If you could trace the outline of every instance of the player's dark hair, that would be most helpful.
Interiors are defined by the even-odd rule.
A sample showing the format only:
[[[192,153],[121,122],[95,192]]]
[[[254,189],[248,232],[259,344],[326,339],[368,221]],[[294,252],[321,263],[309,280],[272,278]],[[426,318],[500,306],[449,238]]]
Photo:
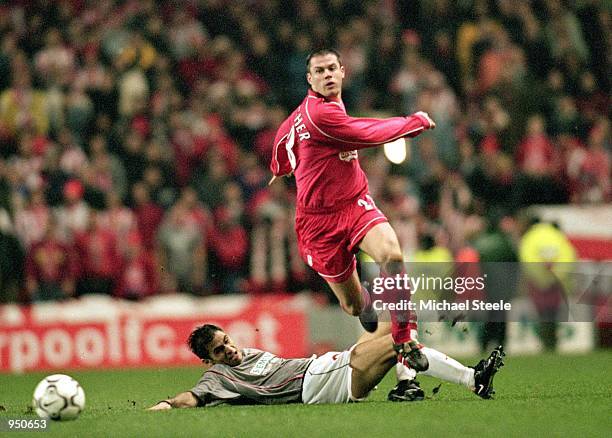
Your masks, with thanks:
[[[188,339],[187,344],[190,349],[195,355],[201,359],[210,359],[208,347],[217,331],[224,331],[221,328],[212,324],[205,324],[193,330]]]
[[[309,54],[306,60],[306,71],[309,71],[310,64],[310,60],[314,57],[316,56],[320,56],[330,54],[332,54],[336,56],[338,60],[339,65],[342,66],[342,62],[340,53],[336,50],[332,48],[321,48],[314,51],[313,51]]]

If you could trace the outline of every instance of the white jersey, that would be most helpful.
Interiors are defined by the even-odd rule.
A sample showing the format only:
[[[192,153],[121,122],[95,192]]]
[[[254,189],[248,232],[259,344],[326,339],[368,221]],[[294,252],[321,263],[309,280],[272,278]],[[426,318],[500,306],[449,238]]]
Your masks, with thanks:
[[[302,403],[302,387],[305,374],[313,359],[286,359],[278,357],[272,353],[254,349],[248,348],[242,350],[243,360],[239,365],[233,366],[222,364],[216,364],[206,371],[191,391],[199,400],[201,405],[211,406],[223,403],[238,404],[275,404]]]

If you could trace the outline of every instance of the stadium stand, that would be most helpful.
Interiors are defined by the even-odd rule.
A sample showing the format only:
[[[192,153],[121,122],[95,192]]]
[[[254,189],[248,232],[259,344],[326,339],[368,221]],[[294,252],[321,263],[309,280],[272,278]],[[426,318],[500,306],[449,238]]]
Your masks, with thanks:
[[[484,1],[349,1],[208,0],[180,2],[85,0],[39,1],[21,0],[0,4],[0,302],[26,302],[61,298],[97,291],[132,299],[163,293],[184,292],[200,295],[309,289],[322,290],[322,285],[298,258],[292,228],[292,181],[268,189],[268,161],[276,125],[305,94],[304,62],[310,49],[332,44],[342,53],[347,72],[344,99],[350,114],[402,114],[426,110],[438,124],[437,130],[410,143],[408,161],[391,165],[379,150],[364,151],[361,158],[375,198],[399,231],[407,257],[416,254],[425,236],[454,256],[485,233],[493,222],[516,246],[528,224],[520,211],[534,204],[601,204],[612,201],[610,114],[610,11],[598,0]]]

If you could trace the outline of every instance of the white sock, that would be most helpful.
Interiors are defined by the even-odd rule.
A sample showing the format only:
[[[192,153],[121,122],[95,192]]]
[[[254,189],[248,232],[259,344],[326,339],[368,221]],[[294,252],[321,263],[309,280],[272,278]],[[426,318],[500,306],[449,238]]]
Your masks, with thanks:
[[[396,365],[396,374],[397,380],[398,382],[404,380],[411,380],[415,379],[416,375],[417,374],[415,370],[403,364],[398,362]]]
[[[423,347],[421,350],[426,356],[429,362],[429,367],[427,371],[420,373],[421,374],[441,379],[453,383],[462,385],[472,389],[475,385],[474,380],[474,369],[465,366],[444,354],[434,349],[426,347]]]

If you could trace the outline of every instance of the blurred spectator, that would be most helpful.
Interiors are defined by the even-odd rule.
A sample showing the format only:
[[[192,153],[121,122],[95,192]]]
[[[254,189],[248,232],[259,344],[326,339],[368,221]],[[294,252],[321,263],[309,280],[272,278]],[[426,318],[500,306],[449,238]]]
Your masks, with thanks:
[[[32,86],[30,71],[27,61],[22,53],[17,53],[12,62],[12,86],[0,93],[0,131],[4,136],[13,137],[23,130],[33,132],[37,134],[46,134],[49,127],[49,121],[46,109],[46,96],[44,92],[36,90]]]
[[[521,171],[521,177],[519,181],[519,195],[524,205],[543,203],[558,203],[563,202],[565,195],[558,179],[560,168],[559,155],[555,147],[545,132],[544,119],[539,115],[532,115],[528,122],[526,135],[518,148],[516,156],[517,165]]]
[[[214,210],[212,225],[208,231],[208,246],[210,253],[210,267],[211,277],[217,291],[224,293],[233,293],[243,291],[247,271],[248,241],[248,234],[244,226],[245,216],[245,207],[242,190],[236,182],[228,182],[223,188],[223,197],[222,204]]]
[[[44,140],[38,139],[28,133],[24,133],[19,139],[18,148],[18,154],[12,156],[7,160],[8,164],[9,176],[16,195],[20,196],[29,191],[37,190],[42,184],[41,172],[44,160],[41,154],[41,149],[36,146],[44,143]]]
[[[171,141],[174,155],[175,165],[175,172],[177,180],[177,185],[184,186],[192,179],[195,169],[212,151],[210,139],[203,135],[197,135],[194,128],[192,118],[194,114],[186,112],[177,112],[170,115],[170,125],[173,131]],[[216,130],[214,126],[206,124],[201,129],[212,130]],[[217,158],[223,159],[222,155]],[[219,153],[218,149],[215,153]]]
[[[174,12],[172,19],[173,21],[168,30],[168,36],[170,43],[170,49],[176,60],[181,61],[198,53],[198,51],[203,49],[208,40],[208,36],[206,31],[200,22],[187,10],[180,8]]]
[[[378,93],[377,90],[388,90],[395,70],[397,69],[399,62],[399,49],[396,36],[392,27],[385,27],[382,34],[370,44],[367,54],[367,62],[365,68],[365,82],[368,88],[367,93],[368,96],[374,96],[374,102],[372,102],[372,109],[378,109],[389,108],[393,103],[391,97],[386,93]]]
[[[138,245],[142,245],[141,239],[137,225],[136,217],[133,211],[124,205],[120,197],[116,192],[111,191],[106,194],[105,199],[106,209],[98,213],[98,217],[101,227],[105,228],[110,231],[116,236],[118,244],[118,248],[121,255],[125,255],[128,250],[128,237],[133,237],[135,242],[138,237]]]
[[[561,0],[546,0],[545,3],[548,19],[544,29],[545,35],[553,57],[560,58],[571,53],[571,57],[578,59],[581,63],[586,61],[589,56],[588,48],[584,39],[584,35],[579,22],[572,10],[564,6]]]
[[[411,260],[414,264],[413,269],[415,276],[439,277],[443,278],[449,276],[453,271],[453,256],[445,241],[448,237],[445,230],[439,227],[436,229],[433,227],[422,230],[418,244],[418,248]],[[417,300],[422,300],[435,299],[439,300],[446,299],[452,302],[456,297],[451,292],[444,289],[435,285],[431,287],[422,288],[413,296]]]
[[[28,249],[32,244],[41,240],[47,233],[47,229],[52,216],[52,212],[45,200],[43,189],[37,189],[31,193],[29,200],[25,203],[24,207],[17,210],[15,214],[15,232],[20,242],[24,249]]]
[[[567,161],[572,163],[568,168],[570,178],[574,181],[574,190],[571,198],[575,202],[588,203],[609,202],[612,194],[611,176],[612,170],[610,151],[610,125],[608,120],[601,118],[591,130],[588,137],[588,143],[586,148],[578,147],[574,148],[572,156]]]
[[[138,300],[152,295],[158,292],[159,288],[158,281],[158,275],[154,258],[151,253],[144,248],[139,234],[135,229],[127,235],[124,243],[125,251],[123,254],[123,267],[120,275],[118,279],[115,291],[116,296],[132,300]]]
[[[60,157],[60,168],[68,175],[75,177],[79,177],[83,167],[89,164],[87,156],[80,144],[77,143],[75,138],[67,128],[62,128],[58,133],[57,142],[58,142]]]
[[[448,268],[453,260],[452,254],[448,249],[444,241],[440,241],[441,236],[435,237],[430,234],[424,234],[421,238],[419,244],[419,248],[416,252],[413,259],[415,263],[432,264],[432,266],[440,266],[440,273],[448,274]]]
[[[250,237],[251,245],[249,258],[250,262],[249,283],[249,290],[253,292],[284,291],[291,290],[304,283],[306,276],[306,268],[299,254],[296,237],[292,230],[293,203],[292,197],[285,184],[277,183],[271,185],[268,190],[262,190],[254,197],[249,206],[249,215],[251,224]]]
[[[70,180],[70,176],[60,167],[60,152],[58,147],[55,143],[51,143],[47,149],[45,154],[41,171],[41,176],[45,183],[45,191],[46,199],[50,207],[58,207],[64,200],[64,185]]]
[[[209,208],[214,209],[221,203],[222,187],[226,184],[230,177],[226,163],[218,154],[213,153],[209,153],[206,160],[203,160],[200,166],[195,173],[191,184],[195,189],[200,200]]]
[[[588,0],[581,3],[576,15],[580,22],[582,33],[590,51],[590,64],[598,80],[601,85],[600,90],[610,90],[610,62],[609,51],[611,47],[610,11],[603,8],[600,1],[596,0]]]
[[[141,180],[143,175],[146,164],[144,148],[145,146],[142,134],[134,130],[132,130],[126,134],[125,140],[120,155],[124,165],[129,187],[131,187],[136,182]]]
[[[87,47],[83,55],[83,64],[81,68],[77,70],[75,74],[74,87],[80,90],[85,90],[92,100],[96,113],[103,111],[110,111],[112,115],[113,108],[103,103],[103,96],[109,92],[114,82],[108,67],[101,62],[100,55],[98,48],[92,45]]]
[[[12,80],[11,67],[11,59],[16,55],[17,49],[17,39],[15,34],[6,32],[0,42],[0,92],[3,91],[10,86]]]
[[[455,93],[451,89],[441,73],[433,71],[429,73],[423,89],[419,94],[417,101],[416,107],[421,108],[429,114],[436,122],[436,130],[432,131],[434,140],[437,146],[439,156],[443,162],[449,165],[455,165],[458,161],[456,140],[454,134],[459,113],[459,108]]]
[[[120,52],[114,60],[115,66],[122,74],[118,80],[119,98],[118,103],[119,114],[127,118],[143,111],[146,107],[149,94],[149,84],[144,72],[148,70],[154,65],[157,54],[155,50],[140,32],[129,32],[125,44],[120,50]]]
[[[132,187],[132,208],[135,215],[138,228],[144,247],[148,249],[154,248],[157,236],[159,226],[163,219],[164,215],[164,210],[150,199],[150,192],[146,184],[139,182]]]
[[[177,190],[175,186],[175,176],[173,166],[172,156],[168,145],[157,141],[150,141],[146,147],[145,154],[147,166],[144,171],[143,176],[143,180],[147,185],[153,194],[152,199],[163,208],[167,208],[173,204],[177,195]]]
[[[305,61],[308,55],[313,49],[312,39],[308,33],[297,31],[291,43],[293,46],[287,61],[287,67],[288,73],[287,80],[288,86],[286,102],[283,102],[286,108],[291,108],[299,104],[303,98],[307,85],[305,77]]]
[[[90,210],[86,229],[75,233],[74,240],[79,262],[79,273],[77,285],[77,292],[79,296],[87,294],[104,294],[109,295],[113,294],[123,267],[116,234],[104,226],[103,219],[96,210]]]
[[[229,115],[230,132],[233,137],[237,139],[238,143],[243,149],[247,149],[254,141],[257,132],[263,128],[267,122],[266,117],[267,108],[262,100],[249,96],[242,97],[238,98],[242,101],[238,108]]]
[[[203,293],[208,280],[208,262],[207,258],[209,225],[210,221],[209,214],[202,205],[198,202],[196,193],[192,188],[188,187],[182,190],[181,195],[172,208],[166,213],[158,232],[158,257],[163,276],[162,280],[164,289],[171,291],[186,292],[197,294]]]
[[[477,252],[483,275],[486,279],[485,290],[487,302],[493,303],[502,300],[509,302],[515,297],[518,289],[520,274],[517,252],[510,238],[500,227],[500,223],[503,219],[500,211],[493,211],[487,221],[485,231],[477,236],[472,242],[472,246]],[[504,345],[506,340],[506,330],[507,312],[502,310],[497,311],[493,310],[488,312],[488,317],[479,335],[480,345],[482,352],[492,345]]]
[[[23,248],[11,229],[10,217],[6,209],[0,207],[0,303],[11,303],[23,298],[21,294],[24,283],[24,268],[25,256]]]
[[[281,106],[273,106],[266,113],[267,120],[266,118],[265,124],[255,137],[253,143],[255,151],[261,163],[267,165],[271,160],[276,130],[287,116],[286,111]]]
[[[42,301],[59,300],[74,296],[77,271],[77,259],[73,246],[64,243],[59,239],[57,223],[54,219],[50,217],[44,236],[33,244],[27,251],[25,266],[26,290],[29,299],[35,302]]]
[[[477,45],[473,50],[480,52],[478,61],[476,74],[477,74],[478,90],[481,94],[489,91],[500,83],[502,79],[504,71],[511,67],[512,57],[512,49],[508,34],[505,29],[492,22],[487,22],[482,24],[485,31]]]
[[[504,107],[500,99],[494,95],[489,95],[483,100],[482,105],[481,117],[477,122],[480,126],[474,128],[479,130],[480,142],[479,147],[481,154],[492,154],[502,151],[507,151],[512,149],[505,140],[511,124],[511,116]]]
[[[211,259],[211,278],[217,291],[224,293],[235,293],[245,290],[245,265],[248,254],[248,236],[246,230],[240,222],[240,216],[237,211],[224,207],[218,207],[215,211],[213,224],[208,234],[208,243]]]
[[[348,106],[356,108],[360,107],[365,89],[365,79],[367,62],[367,48],[366,44],[371,33],[370,24],[362,18],[354,17],[345,26],[341,26],[337,32],[337,47],[342,57],[342,62],[345,67],[345,75],[343,81],[343,100]]]
[[[150,192],[155,203],[165,208],[168,207],[174,203],[176,195],[176,189],[171,187],[162,170],[158,165],[150,164],[145,168],[142,181],[147,187]]]
[[[543,118],[539,115],[534,115],[529,119],[528,123],[526,136],[518,147],[517,156],[517,163],[520,170],[527,174],[537,176],[544,176],[549,175],[554,172],[554,164],[555,153],[554,146],[546,134]]]
[[[568,321],[568,294],[572,292],[570,273],[573,271],[572,265],[576,260],[576,253],[570,241],[555,224],[543,223],[535,220],[522,237],[519,247],[519,260],[522,265],[522,270],[528,294],[538,313],[539,319],[539,334],[546,350],[555,350],[557,343],[557,332],[558,322]]]
[[[90,222],[90,213],[91,209],[83,199],[84,189],[83,185],[79,180],[71,179],[63,186],[63,194],[65,203],[56,208],[56,214],[58,221],[59,232],[63,240],[69,242],[73,241],[75,234],[83,232],[88,226]]]
[[[76,84],[72,84],[69,91],[66,96],[65,105],[65,122],[67,127],[72,133],[77,143],[84,144],[90,132],[94,119],[94,107],[90,98],[86,93],[84,87]]]
[[[50,28],[45,37],[45,45],[34,57],[34,64],[38,75],[46,82],[51,84],[66,85],[72,76],[75,65],[75,57],[73,51],[63,43],[60,31],[56,28]]]
[[[389,212],[388,218],[396,233],[405,256],[406,260],[412,260],[412,257],[418,248],[418,235],[417,224],[419,220],[419,200],[418,195],[414,190],[413,186],[408,179],[400,175],[390,175],[386,177],[384,188],[383,195],[380,199],[384,202],[381,206],[382,209]]]
[[[260,165],[256,155],[251,152],[245,152],[240,155],[239,163],[241,171],[237,179],[241,189],[246,199],[252,199],[258,191],[265,188],[269,179],[269,176],[263,167]]]
[[[476,201],[472,192],[464,180],[456,173],[451,173],[442,186],[439,201],[439,217],[442,223],[448,229],[450,237],[449,247],[456,251],[463,247],[472,237],[482,231],[482,223],[475,209],[476,205]]]
[[[101,135],[94,135],[89,142],[89,153],[91,164],[87,169],[91,177],[90,185],[98,188],[105,193],[112,191],[121,198],[124,198],[127,194],[128,187],[125,167],[121,159],[113,153],[108,151],[106,139]]]
[[[576,101],[570,96],[565,94],[561,94],[554,99],[552,103],[552,109],[554,113],[551,119],[553,131],[558,134],[581,135],[583,134],[585,123],[576,105]]]
[[[423,61],[417,51],[412,49],[401,52],[401,63],[399,68],[395,73],[390,86],[390,91],[401,97],[401,109],[403,113],[409,114],[416,106],[418,96],[423,86],[423,80],[424,68]]]
[[[581,76],[576,104],[582,116],[581,124],[596,122],[597,118],[606,113],[611,98],[598,86],[596,78],[591,71],[584,71]],[[582,129],[577,132],[581,133]]]

